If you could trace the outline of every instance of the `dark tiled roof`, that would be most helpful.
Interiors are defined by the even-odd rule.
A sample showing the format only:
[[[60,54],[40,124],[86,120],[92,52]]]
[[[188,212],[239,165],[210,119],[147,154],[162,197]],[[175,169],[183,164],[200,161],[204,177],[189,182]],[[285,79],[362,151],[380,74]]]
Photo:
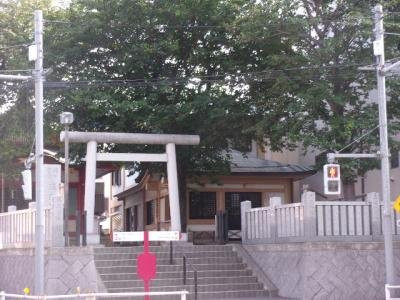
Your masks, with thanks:
[[[292,164],[284,164],[276,161],[260,159],[251,153],[247,153],[245,157],[241,152],[234,150],[230,151],[231,161],[231,172],[234,173],[282,173],[286,174],[301,173],[309,173],[311,174],[315,172],[313,168]]]

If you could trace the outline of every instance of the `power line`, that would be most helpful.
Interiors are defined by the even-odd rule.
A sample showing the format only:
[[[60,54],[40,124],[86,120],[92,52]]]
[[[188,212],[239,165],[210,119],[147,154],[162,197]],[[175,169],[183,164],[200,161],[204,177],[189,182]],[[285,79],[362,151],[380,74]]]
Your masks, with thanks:
[[[378,125],[373,128],[358,138],[354,140],[350,143],[338,151],[337,153],[339,153],[346,149],[355,143],[359,142],[362,139],[366,136],[370,134],[374,131],[380,127],[379,123]]]
[[[305,66],[281,69],[277,69],[254,72],[240,73],[229,73],[210,75],[195,75],[188,77],[173,77],[159,78],[125,79],[95,80],[69,81],[47,81],[45,84],[47,88],[68,88],[84,86],[134,86],[138,87],[156,85],[175,85],[198,84],[222,82],[230,83],[229,82],[237,83],[249,81],[275,81],[276,79],[269,76],[283,76],[288,79],[297,80],[300,78],[286,74],[286,72],[319,70],[327,69],[325,70],[336,69],[343,71],[347,68],[359,67],[365,65],[365,63],[350,63],[352,64],[331,65],[309,66]],[[357,75],[349,74],[346,75],[323,74],[319,75],[306,76],[308,80],[333,79],[340,78],[344,79],[349,78],[357,78]],[[301,75],[304,79],[304,74]]]
[[[20,70],[0,70],[1,73],[15,73],[24,72],[26,73],[34,71],[31,69],[22,69]]]
[[[28,47],[32,44],[19,44],[17,45],[12,45],[0,47],[0,50],[7,50],[17,48],[21,48]]]
[[[400,36],[400,33],[385,32],[383,33],[386,35],[391,35],[396,36]]]
[[[96,81],[77,81],[73,82],[59,81],[58,82],[50,81],[45,82],[45,87],[51,89],[85,87],[97,87],[101,86],[104,87],[121,86],[133,87],[164,86],[171,85],[169,86],[187,85],[191,84],[196,85],[200,85],[208,83],[225,83],[244,84],[252,82],[275,82],[282,78],[271,77],[267,77],[263,76],[256,77],[248,76],[243,76],[239,78],[226,78],[204,79],[197,82],[191,79],[195,79],[196,78],[168,79],[154,81],[148,80],[118,80]],[[356,82],[356,77],[350,74],[346,76],[338,76],[325,75],[317,76],[308,76],[300,75],[296,77],[290,76],[283,76],[283,79],[288,80],[294,80],[292,81],[303,79],[312,80],[345,79],[350,79],[354,78]]]

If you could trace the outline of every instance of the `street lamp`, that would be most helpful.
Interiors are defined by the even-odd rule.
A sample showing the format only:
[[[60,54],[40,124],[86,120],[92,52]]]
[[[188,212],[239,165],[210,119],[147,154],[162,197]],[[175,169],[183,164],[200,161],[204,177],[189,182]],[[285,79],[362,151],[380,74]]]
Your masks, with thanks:
[[[64,175],[64,230],[65,246],[69,246],[69,234],[68,229],[69,207],[69,144],[68,135],[69,125],[73,123],[73,114],[70,112],[63,112],[60,116],[60,123],[64,125],[65,131],[65,147],[64,154],[65,158]]]

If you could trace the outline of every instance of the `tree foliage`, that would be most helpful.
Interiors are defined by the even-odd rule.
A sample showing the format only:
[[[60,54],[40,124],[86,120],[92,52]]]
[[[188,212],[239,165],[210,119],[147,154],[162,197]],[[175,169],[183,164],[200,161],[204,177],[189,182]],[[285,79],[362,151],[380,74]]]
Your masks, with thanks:
[[[356,139],[376,127],[378,123],[376,99],[368,100],[369,92],[376,85],[373,72],[361,72],[357,67],[371,64],[374,60],[371,47],[373,22],[371,16],[372,1],[265,0],[261,1],[235,0],[134,1],[122,0],[76,0],[64,11],[46,10],[44,18],[59,21],[45,23],[45,65],[54,69],[46,84],[46,119],[49,130],[59,130],[58,115],[63,111],[72,111],[75,115],[74,130],[198,134],[202,137],[200,147],[179,147],[178,152],[181,180],[207,170],[211,173],[219,173],[227,170],[227,161],[223,151],[232,148],[245,149],[252,138],[262,144],[267,144],[275,151],[299,146],[317,153],[342,150],[346,145],[345,152],[370,152],[378,149],[378,130],[373,131],[359,142],[348,145]],[[342,162],[345,183],[352,184],[357,176],[376,166],[376,162],[364,160]],[[397,89],[395,81],[390,90],[392,100],[389,106],[391,133],[397,131]],[[0,52],[1,67],[26,68],[26,62],[20,57]],[[162,151],[158,147],[104,145],[104,151]],[[22,34],[9,34],[5,30],[0,41],[20,43],[29,39],[30,31],[16,30]],[[8,24],[29,22],[28,13],[7,21],[6,28],[19,28]],[[388,54],[394,54],[395,42],[389,41]],[[28,5],[29,1],[5,1],[20,5]],[[397,1],[388,4],[387,9],[396,10]],[[3,101],[11,101],[9,96]]]
[[[34,141],[34,127],[33,90],[30,84],[26,82],[0,81],[0,172],[7,174],[10,177],[16,175],[22,165],[16,163],[16,158],[27,157],[32,150],[32,144]],[[0,6],[0,74],[15,74],[31,75],[33,66],[28,60],[28,53],[27,46],[33,42],[33,14],[35,9],[42,9],[47,17],[56,17],[57,11],[50,5],[52,1],[48,0],[27,1],[29,0],[1,0]]]
[[[289,58],[294,60],[293,64],[297,68],[284,70],[279,73],[286,81],[289,88],[279,90],[275,98],[261,88],[259,93],[273,99],[272,106],[260,111],[264,117],[255,126],[260,128],[260,132],[267,132],[264,138],[268,139],[276,135],[283,136],[298,145],[302,145],[305,151],[313,151],[315,154],[340,151],[351,153],[369,153],[379,150],[378,111],[376,93],[371,92],[376,86],[375,72],[360,71],[358,67],[374,64],[372,45],[374,38],[372,32],[374,24],[372,18],[373,1],[324,1],[302,0],[292,2],[295,14],[289,17],[284,36],[295,53]],[[352,185],[358,176],[377,166],[377,160],[341,160],[343,183]],[[392,135],[398,130],[399,126],[397,118],[398,114],[394,109],[397,105],[398,97],[394,97],[389,105],[390,131]],[[327,162],[324,156],[317,160],[318,167]],[[278,123],[271,127],[270,117],[271,113]],[[263,99],[258,108],[269,102]],[[354,142],[369,132],[361,141]],[[392,85],[391,92],[396,90]]]

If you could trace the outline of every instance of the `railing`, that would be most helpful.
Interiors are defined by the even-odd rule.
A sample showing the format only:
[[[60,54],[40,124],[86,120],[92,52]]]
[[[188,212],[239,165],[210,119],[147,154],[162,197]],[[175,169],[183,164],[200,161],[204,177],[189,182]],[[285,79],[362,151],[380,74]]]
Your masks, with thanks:
[[[399,296],[400,286],[391,285],[387,284],[385,284],[385,299],[388,300],[400,300],[400,298],[398,297],[392,297],[391,293],[393,292],[391,291],[397,292],[397,296]]]
[[[188,263],[194,273],[194,290],[195,300],[199,299],[198,298],[198,275],[197,271],[194,267],[193,265],[188,262],[187,263],[187,258],[185,254],[183,254],[183,285],[186,285],[187,283],[187,265]]]
[[[242,241],[245,243],[267,243],[290,242],[317,241],[334,241],[338,240],[359,241],[382,240],[382,224],[383,204],[380,202],[378,193],[369,193],[366,197],[366,201],[315,201],[315,194],[312,192],[307,192],[302,195],[302,202],[298,203],[282,205],[277,201],[271,201],[270,207],[251,208],[251,204],[248,200],[241,203],[242,235]],[[397,224],[400,219],[400,215],[393,212],[392,232],[397,240],[400,236],[400,229]]]
[[[351,237],[358,236],[372,236],[372,222],[371,203],[353,201],[349,202],[343,201],[324,201],[315,203],[317,218],[317,236],[323,237],[332,236]]]
[[[35,235],[36,213],[36,209],[26,209],[13,212],[3,213],[0,214],[0,248],[29,248],[34,247]],[[45,208],[45,241],[50,242],[52,237],[51,226],[51,208]]]
[[[26,295],[8,294],[4,292],[0,292],[0,300],[13,299],[36,299],[40,300],[51,299],[81,299],[94,300],[98,298],[104,298],[109,299],[110,297],[115,298],[139,297],[148,296],[167,296],[176,295],[180,296],[181,300],[186,300],[186,296],[190,293],[184,289],[183,291],[161,292],[144,292],[110,293],[88,293],[63,295],[43,296],[32,296]]]

